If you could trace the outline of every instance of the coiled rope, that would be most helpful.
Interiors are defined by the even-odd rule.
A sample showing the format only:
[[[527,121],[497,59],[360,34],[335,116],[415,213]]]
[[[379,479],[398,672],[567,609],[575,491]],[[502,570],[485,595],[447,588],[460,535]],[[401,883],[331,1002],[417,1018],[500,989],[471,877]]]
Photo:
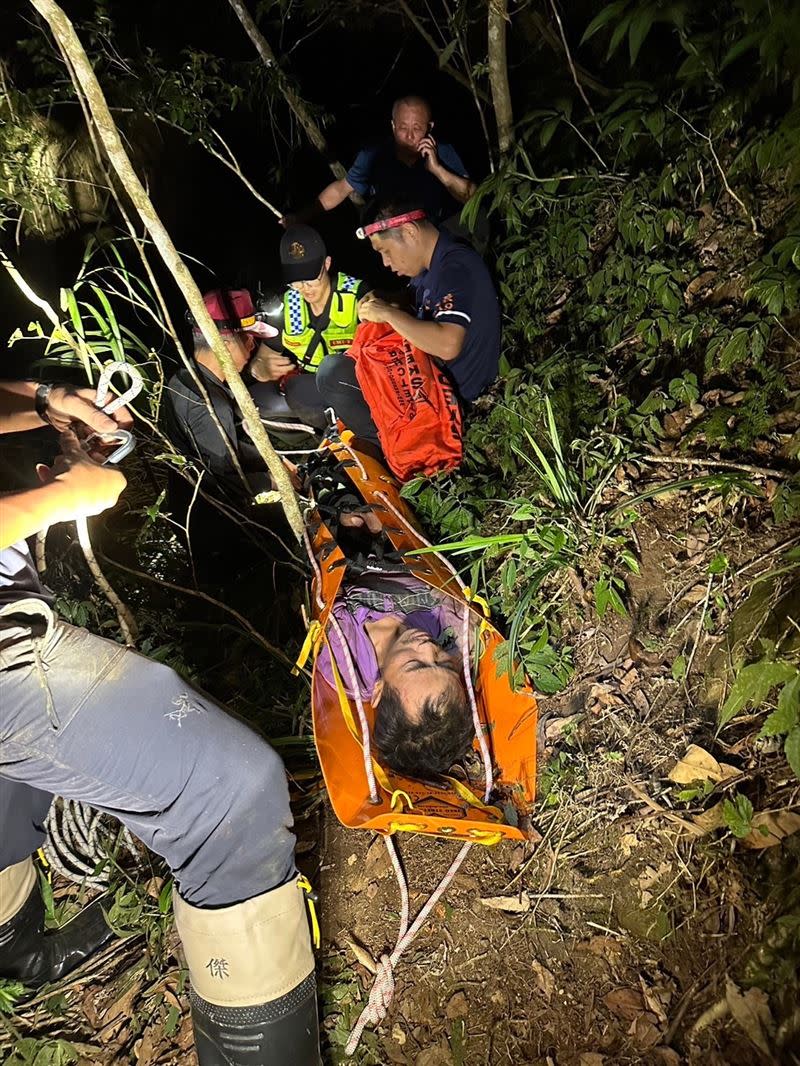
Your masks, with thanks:
[[[42,849],[48,862],[64,879],[103,890],[109,887],[114,863],[104,861],[114,852],[118,836],[124,850],[138,859],[140,854],[130,831],[110,816],[76,800],[57,798],[53,801],[44,823],[47,835]]]

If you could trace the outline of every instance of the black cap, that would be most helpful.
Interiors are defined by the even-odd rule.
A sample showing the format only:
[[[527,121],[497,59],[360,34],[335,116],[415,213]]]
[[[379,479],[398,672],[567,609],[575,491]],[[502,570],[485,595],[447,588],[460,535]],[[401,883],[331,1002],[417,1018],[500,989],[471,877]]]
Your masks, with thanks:
[[[319,233],[309,226],[299,224],[288,227],[280,241],[280,256],[284,281],[288,283],[300,281],[312,281],[320,276],[327,253],[325,245]]]

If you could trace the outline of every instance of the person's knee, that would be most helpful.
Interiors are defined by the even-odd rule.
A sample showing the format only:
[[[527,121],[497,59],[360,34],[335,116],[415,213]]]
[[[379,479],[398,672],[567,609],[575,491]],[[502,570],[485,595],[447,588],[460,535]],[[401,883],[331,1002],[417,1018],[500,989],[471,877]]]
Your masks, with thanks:
[[[343,388],[341,380],[344,356],[338,355],[328,355],[321,363],[316,372],[316,383],[318,391],[323,397],[331,397],[339,394]]]

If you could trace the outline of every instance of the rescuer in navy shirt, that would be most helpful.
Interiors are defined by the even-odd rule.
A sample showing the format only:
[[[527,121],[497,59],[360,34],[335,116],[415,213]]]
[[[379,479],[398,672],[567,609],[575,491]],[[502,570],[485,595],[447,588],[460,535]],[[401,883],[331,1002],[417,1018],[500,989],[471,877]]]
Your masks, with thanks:
[[[359,305],[360,320],[386,323],[415,346],[432,356],[447,371],[463,404],[470,404],[496,379],[499,363],[501,326],[499,302],[487,268],[476,251],[434,226],[418,206],[390,201],[373,210],[363,232],[388,268],[410,280],[416,296],[416,314],[369,295]],[[355,376],[355,363],[346,356],[337,354],[325,360],[317,375],[317,385],[325,405],[333,407],[337,414],[358,437],[377,441],[377,431]]]
[[[425,216],[403,221],[409,215],[420,215],[420,211],[401,203],[388,203],[374,211],[373,223],[365,226],[365,233],[387,267],[400,276],[410,277],[415,294],[416,316],[375,298],[365,299],[359,310],[361,321],[386,322],[411,343],[434,357],[445,367],[453,381],[460,399],[467,402],[475,400],[496,378],[499,364],[501,324],[499,302],[489,273],[481,257],[470,247],[434,226]],[[371,232],[375,224],[382,224],[382,229]]]

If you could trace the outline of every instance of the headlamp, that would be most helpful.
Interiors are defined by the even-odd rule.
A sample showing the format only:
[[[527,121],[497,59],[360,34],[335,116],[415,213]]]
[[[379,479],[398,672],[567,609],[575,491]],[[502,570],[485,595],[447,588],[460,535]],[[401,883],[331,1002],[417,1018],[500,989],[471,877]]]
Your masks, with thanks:
[[[360,227],[356,231],[357,238],[364,239],[374,234],[398,227],[406,223],[420,221],[427,217],[425,210],[419,209],[409,212],[371,223],[364,227]]]

